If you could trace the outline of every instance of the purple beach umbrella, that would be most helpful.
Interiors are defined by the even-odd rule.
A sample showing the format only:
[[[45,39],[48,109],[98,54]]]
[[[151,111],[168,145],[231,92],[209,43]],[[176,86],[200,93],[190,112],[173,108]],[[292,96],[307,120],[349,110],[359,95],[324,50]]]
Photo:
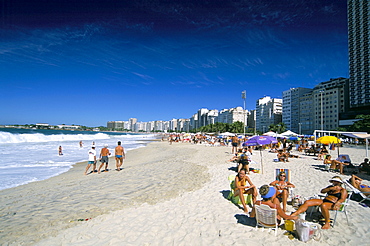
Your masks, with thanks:
[[[273,138],[275,137],[267,136],[253,136],[243,143],[243,146],[257,146],[271,144],[278,143],[277,139]],[[263,170],[262,153],[262,148],[260,148],[261,166],[261,172],[263,175]]]

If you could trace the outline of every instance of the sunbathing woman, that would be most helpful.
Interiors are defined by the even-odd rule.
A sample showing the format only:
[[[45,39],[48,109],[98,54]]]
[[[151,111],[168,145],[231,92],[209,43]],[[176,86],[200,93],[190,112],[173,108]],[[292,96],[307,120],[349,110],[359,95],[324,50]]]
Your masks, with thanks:
[[[323,146],[320,150],[318,156],[318,160],[322,160],[322,157],[328,154],[328,149],[327,151],[326,146]]]
[[[352,177],[349,180],[353,187],[354,187],[364,193],[367,193],[364,195],[369,196],[370,196],[370,186],[363,185],[361,182],[362,182],[362,179],[357,176],[353,174],[352,173]]]
[[[283,161],[285,164],[285,162],[289,162],[287,154],[284,152],[283,151],[281,148],[279,151],[278,149],[278,153],[277,155],[278,161]]]
[[[336,160],[331,160],[331,155],[326,155],[326,158],[324,160],[324,164],[328,164],[332,165],[329,167],[333,169],[338,169],[340,170],[340,174],[343,174],[343,166],[345,165],[349,165],[348,163],[344,163]]]
[[[333,184],[321,190],[321,193],[327,193],[327,196],[323,199],[312,199],[308,200],[302,205],[299,208],[296,212],[291,214],[295,216],[306,211],[308,207],[315,206],[320,206],[322,214],[325,220],[325,224],[322,227],[322,229],[330,229],[330,217],[329,210],[338,210],[340,207],[342,202],[346,200],[348,194],[346,190],[341,186],[343,182],[339,176],[336,176],[328,181]]]
[[[272,186],[276,187],[276,197],[282,199],[283,207],[283,211],[286,212],[286,208],[288,195],[288,188],[295,188],[295,186],[291,183],[287,181],[286,180],[286,173],[283,171],[279,173],[276,180],[270,183],[270,186]]]
[[[279,225],[282,218],[286,220],[296,220],[298,217],[294,215],[288,215],[282,210],[280,206],[280,202],[276,197],[276,189],[273,187],[266,185],[264,185],[260,187],[259,192],[262,198],[262,201],[258,201],[254,204],[259,205],[264,204],[270,206],[268,207],[277,209],[277,218]],[[256,212],[254,207],[249,217],[255,217]]]
[[[257,202],[256,201],[257,194],[257,190],[255,186],[251,181],[249,177],[246,174],[246,170],[242,169],[235,178],[235,180],[234,197],[239,196],[240,199],[242,203],[244,210],[244,212],[248,213],[248,209],[245,202],[244,195],[245,194],[251,194],[252,196],[253,203]],[[246,185],[248,181],[249,186],[246,186]]]

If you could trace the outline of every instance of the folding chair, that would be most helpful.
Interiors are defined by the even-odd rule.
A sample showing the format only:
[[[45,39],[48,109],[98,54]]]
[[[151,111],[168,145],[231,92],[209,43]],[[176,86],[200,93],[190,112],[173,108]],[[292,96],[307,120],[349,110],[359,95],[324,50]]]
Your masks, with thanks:
[[[349,204],[350,198],[352,194],[353,191],[348,191],[348,196],[345,201],[345,202],[342,203],[340,208],[337,210],[332,210],[335,211],[335,215],[332,226],[334,229],[335,222],[336,224],[336,220],[338,213],[342,212],[346,215],[347,223],[349,226],[348,214],[347,216],[347,211],[346,209]]]
[[[277,210],[269,207],[269,206],[262,204],[260,205],[255,205],[256,217],[256,221],[257,221],[255,230],[257,230],[259,225],[260,226],[264,228],[276,229],[275,230],[275,237],[277,234],[278,225],[277,218]]]

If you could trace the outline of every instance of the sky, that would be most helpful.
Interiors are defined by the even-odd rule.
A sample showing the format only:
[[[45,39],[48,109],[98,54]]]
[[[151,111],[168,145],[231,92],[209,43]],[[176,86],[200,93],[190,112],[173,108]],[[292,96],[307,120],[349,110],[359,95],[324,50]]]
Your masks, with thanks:
[[[246,109],[254,110],[257,100],[263,97],[282,98],[283,91],[298,87],[312,88],[319,83],[340,77],[348,77],[348,54],[346,0],[189,0],[185,1],[179,0],[103,0],[0,0],[0,124],[33,124],[38,123],[83,125],[88,126],[105,126],[108,121],[125,121],[132,117],[142,121],[167,120],[192,117],[200,108],[215,109],[219,110],[243,106],[242,91],[246,91]]]

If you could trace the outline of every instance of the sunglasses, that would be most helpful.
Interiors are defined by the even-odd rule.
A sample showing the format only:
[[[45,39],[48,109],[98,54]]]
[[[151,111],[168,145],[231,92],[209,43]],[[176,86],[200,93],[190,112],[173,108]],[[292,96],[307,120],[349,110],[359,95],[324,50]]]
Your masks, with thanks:
[[[286,175],[280,175],[280,177],[286,177]]]

